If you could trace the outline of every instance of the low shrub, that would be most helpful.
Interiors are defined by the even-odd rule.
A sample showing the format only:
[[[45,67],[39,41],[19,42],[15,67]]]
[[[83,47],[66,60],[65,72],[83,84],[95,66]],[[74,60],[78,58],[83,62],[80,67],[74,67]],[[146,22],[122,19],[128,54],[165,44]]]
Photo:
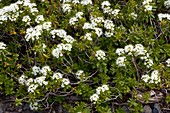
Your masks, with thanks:
[[[16,105],[20,105],[23,102],[29,102],[31,110],[53,109],[53,105],[62,105],[65,109],[71,113],[88,113],[93,112],[104,113],[109,113],[113,111],[112,106],[115,102],[117,113],[122,112],[121,103],[127,103],[132,111],[136,113],[143,111],[142,105],[139,101],[138,92],[142,91],[159,90],[163,87],[167,88],[169,86],[170,58],[169,31],[170,27],[168,9],[170,6],[170,1],[158,0],[110,0],[106,1],[102,0],[62,0],[58,1],[52,0],[20,0],[15,2],[9,1],[0,1],[0,35],[1,33],[0,42],[0,90],[7,95],[16,95]],[[151,97],[145,95],[144,101]]]

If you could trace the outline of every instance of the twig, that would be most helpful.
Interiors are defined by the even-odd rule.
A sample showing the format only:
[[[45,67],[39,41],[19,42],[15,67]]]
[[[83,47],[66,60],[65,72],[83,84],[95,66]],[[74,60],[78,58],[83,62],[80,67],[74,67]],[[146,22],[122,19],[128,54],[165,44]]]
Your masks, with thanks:
[[[135,67],[137,73],[137,77],[138,81],[140,80],[140,76],[138,67],[137,66],[135,58],[133,56],[132,60],[133,64]]]
[[[70,83],[70,85],[76,85],[82,82],[86,82],[89,78],[93,77],[98,71],[97,69],[96,71],[85,79],[86,80],[79,81],[76,83]]]

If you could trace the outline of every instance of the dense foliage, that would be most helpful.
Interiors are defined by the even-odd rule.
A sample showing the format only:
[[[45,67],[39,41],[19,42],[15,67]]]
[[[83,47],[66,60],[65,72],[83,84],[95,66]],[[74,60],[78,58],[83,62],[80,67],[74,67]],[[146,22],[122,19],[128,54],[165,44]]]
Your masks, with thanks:
[[[0,90],[7,95],[16,95],[16,105],[20,105],[23,102],[28,102],[32,110],[52,109],[54,105],[61,105],[71,113],[88,113],[92,112],[105,113],[109,113],[113,111],[111,106],[115,103],[115,113],[122,113],[121,103],[126,103],[130,106],[131,111],[135,113],[143,111],[141,102],[147,102],[150,97],[150,90],[158,91],[162,88],[167,89],[170,84],[170,40],[169,36],[170,22],[170,15],[168,14],[170,6],[170,0],[112,0],[59,0],[24,0],[13,2],[8,0],[0,2],[0,79]],[[166,102],[170,103],[169,95],[165,95]],[[144,93],[139,96],[139,92],[146,92]]]

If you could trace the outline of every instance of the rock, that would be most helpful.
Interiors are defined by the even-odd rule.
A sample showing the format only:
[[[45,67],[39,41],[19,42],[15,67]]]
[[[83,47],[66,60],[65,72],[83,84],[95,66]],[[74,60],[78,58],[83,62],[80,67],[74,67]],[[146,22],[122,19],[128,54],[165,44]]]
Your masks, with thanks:
[[[123,106],[122,109],[123,109],[125,113],[130,113],[130,111],[128,107],[127,106]]]
[[[162,113],[161,110],[160,105],[157,103],[154,104],[153,112],[151,113]]]
[[[3,110],[2,105],[4,104],[0,103],[0,113],[3,113]]]
[[[145,105],[144,108],[144,113],[152,113],[152,109],[151,108],[149,105]]]
[[[0,113],[3,113],[3,111],[1,107],[0,109]]]
[[[29,104],[25,104],[23,108],[24,111],[25,109],[25,111],[30,109]]]
[[[58,107],[58,113],[62,113],[62,106],[60,104]]]

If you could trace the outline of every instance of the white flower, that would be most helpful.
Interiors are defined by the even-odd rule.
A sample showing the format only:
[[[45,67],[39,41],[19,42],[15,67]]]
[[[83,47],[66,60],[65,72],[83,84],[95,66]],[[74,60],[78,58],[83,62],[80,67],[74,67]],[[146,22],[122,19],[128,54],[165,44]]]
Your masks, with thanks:
[[[6,49],[6,44],[4,42],[0,42],[0,51],[2,49]]]
[[[119,56],[124,54],[125,52],[126,51],[122,48],[117,48],[116,53],[116,54],[120,55]]]
[[[44,29],[48,31],[49,30],[50,30],[52,23],[50,22],[44,22],[42,26],[43,28]]]
[[[57,72],[53,74],[52,79],[57,79],[57,80],[62,78],[63,76],[61,73]]]
[[[104,27],[107,29],[114,30],[114,25],[112,20],[105,20],[104,23]]]
[[[165,14],[159,13],[158,16],[159,20],[162,21],[162,18],[166,17],[163,15]]]
[[[69,79],[63,78],[62,81],[61,87],[65,87],[65,86],[70,84],[70,83]]]
[[[28,88],[28,92],[31,93],[32,93],[37,89],[38,85],[36,84],[31,84]]]
[[[78,70],[75,74],[78,76],[82,75],[84,72],[83,70]]]
[[[91,39],[92,34],[90,33],[86,33],[84,37],[84,39],[86,39],[90,41],[92,41],[92,37]]]
[[[93,4],[91,0],[82,0],[81,3],[83,5]]]
[[[20,76],[18,80],[20,84],[24,85],[26,81],[27,77],[28,76],[22,75],[21,74],[21,78]]]
[[[95,32],[96,33],[99,38],[103,33],[101,28],[94,28]]]
[[[71,51],[72,47],[72,45],[70,44],[64,44],[63,50]]]
[[[31,110],[38,110],[38,103],[36,102],[32,103],[32,101],[29,106]]]
[[[40,23],[42,21],[44,21],[44,19],[43,15],[39,15],[35,18],[35,22]]]
[[[161,81],[160,78],[158,70],[154,70],[153,72],[152,70],[151,77],[151,81],[148,83],[156,83],[156,84],[160,82]]]
[[[131,54],[132,53],[134,48],[133,45],[129,44],[131,45],[126,45],[124,48],[125,52]]]
[[[51,71],[51,70],[49,66],[43,66],[41,70],[39,71],[45,76],[48,74],[46,73]]]
[[[147,51],[145,50],[144,49],[143,45],[141,44],[136,44],[133,51],[134,51],[136,56],[141,55],[145,55]]]
[[[95,57],[96,56],[98,60],[105,60],[106,58],[105,57],[106,55],[104,51],[100,50],[96,51]]]
[[[34,83],[38,83],[41,87],[43,84],[46,85],[48,84],[48,82],[44,80],[47,78],[45,76],[42,76],[38,77],[34,79]]]
[[[76,17],[72,17],[71,19],[70,17],[69,24],[71,25],[75,25],[75,22],[78,22],[78,19]]]
[[[31,82],[32,84],[34,80],[32,79],[34,78],[30,78],[28,79],[27,79],[25,83],[27,85],[25,86],[30,86]]]
[[[101,5],[103,10],[104,7],[107,7],[111,5],[109,1],[103,1]]]
[[[64,36],[64,40],[68,43],[73,43],[75,40],[72,36],[68,35],[65,37]]]
[[[90,20],[92,24],[94,27],[98,25],[96,24],[102,23],[100,22],[104,22],[104,21],[103,17],[95,17],[91,16]]]
[[[113,10],[109,7],[105,7],[107,8],[103,8],[103,13],[106,13],[111,14]]]
[[[40,67],[34,66],[32,68],[32,74],[37,75],[39,72],[40,74]]]
[[[167,66],[170,67],[170,58],[166,60]]]
[[[143,75],[141,79],[145,81],[143,82],[150,83],[156,83],[156,84],[160,82],[161,81],[158,70],[154,70],[153,72],[152,70],[151,77],[148,76],[150,75]]]
[[[81,19],[83,14],[83,12],[77,12],[76,14],[76,18],[77,18]]]
[[[168,18],[166,19],[170,20],[170,15],[168,14],[164,14],[160,13],[159,15],[158,13],[158,17],[161,22],[163,18]]]
[[[113,36],[113,32],[111,32],[105,31],[105,34],[103,34],[107,37],[109,37]]]
[[[95,101],[96,102],[99,98],[98,94],[93,94],[90,98],[91,102]]]
[[[109,89],[108,85],[102,85],[102,86],[97,88],[96,91],[96,92],[99,96],[100,92],[104,92],[108,90],[109,90]]]
[[[38,25],[33,28],[32,27],[28,28],[27,28],[25,37],[27,42],[28,41],[31,39],[34,41],[35,39],[39,39],[42,32],[42,25]]]
[[[37,12],[39,12],[37,8],[30,8],[30,11],[33,15]]]
[[[170,8],[170,0],[168,0],[164,2],[164,5],[167,9]]]
[[[91,24],[86,22],[87,23],[84,23],[83,29],[93,29],[95,27],[91,25],[93,24]]]
[[[112,12],[113,15],[116,16],[117,16],[120,10],[118,9],[114,9]]]
[[[52,50],[52,55],[57,58],[60,58],[58,57],[63,56],[62,51],[58,48]]]
[[[27,23],[29,26],[31,19],[28,15],[27,15],[23,17],[22,21]]]
[[[144,66],[145,64],[147,68],[151,68],[149,67],[153,66],[153,60],[148,58],[145,58]]]
[[[80,3],[79,0],[73,0],[72,2],[74,5]]]
[[[142,75],[141,79],[146,83],[150,80],[150,76],[147,74],[143,75]]]
[[[68,3],[72,1],[70,0],[63,0],[63,3],[69,2]],[[62,0],[60,0],[60,1],[61,1]]]
[[[64,14],[66,12],[70,12],[71,10],[72,9],[70,4],[63,4],[62,7]]]
[[[79,80],[80,78],[81,80],[81,75],[83,75],[84,71],[82,70],[78,70],[75,74]]]
[[[67,36],[67,32],[66,31],[62,29],[58,29],[58,30],[55,29],[51,31],[50,34],[54,36],[51,37],[55,38],[55,35],[60,36],[58,37],[63,38]]]
[[[101,86],[102,90],[100,91],[104,92],[108,90],[109,90],[109,89],[108,85],[103,85]]]
[[[121,67],[124,66],[125,66],[126,57],[122,56],[124,57],[118,57],[116,61],[116,64]]]
[[[145,11],[151,11],[152,10],[152,6],[148,4],[143,7],[145,7]]]
[[[142,4],[145,5],[146,4],[148,4],[153,1],[151,0],[144,0]]]
[[[102,90],[102,87],[98,87],[96,90],[96,94],[98,94],[99,95]]]

